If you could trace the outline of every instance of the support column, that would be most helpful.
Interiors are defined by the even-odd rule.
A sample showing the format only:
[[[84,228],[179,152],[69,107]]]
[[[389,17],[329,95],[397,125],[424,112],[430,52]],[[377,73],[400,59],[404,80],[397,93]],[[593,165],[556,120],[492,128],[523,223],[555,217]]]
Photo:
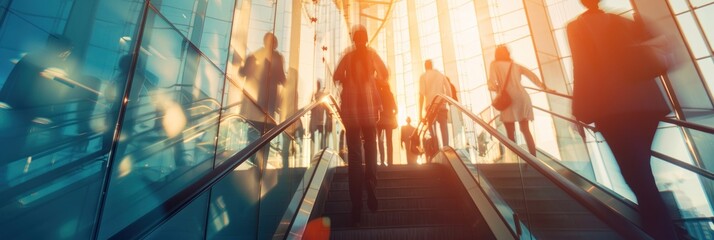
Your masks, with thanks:
[[[418,22],[416,14],[416,6],[415,1],[406,0],[407,10],[409,31],[411,56],[412,72],[413,76],[412,77],[413,80],[418,83],[419,78],[424,71],[423,59],[421,55],[420,38],[418,26]],[[412,121],[417,122],[421,121],[422,116],[418,116]],[[417,95],[412,97],[418,100],[418,92]],[[417,113],[421,112],[417,109]],[[417,103],[417,108],[419,105]]]
[[[561,60],[561,55],[558,51],[556,40],[553,35],[553,29],[547,12],[545,0],[524,0],[523,3],[526,14],[539,68],[541,73],[542,80],[548,87],[561,93],[569,93],[570,89],[568,83],[565,70]],[[587,148],[583,143],[583,136],[575,133],[584,131],[580,127],[563,119],[552,117],[553,125],[553,130],[556,137],[555,141],[558,146],[560,157],[564,164],[576,170],[582,174],[587,174],[594,179],[595,175],[591,162]],[[566,116],[572,117],[570,106],[572,102],[561,97],[550,95],[546,95],[548,101],[549,109],[554,112]]]

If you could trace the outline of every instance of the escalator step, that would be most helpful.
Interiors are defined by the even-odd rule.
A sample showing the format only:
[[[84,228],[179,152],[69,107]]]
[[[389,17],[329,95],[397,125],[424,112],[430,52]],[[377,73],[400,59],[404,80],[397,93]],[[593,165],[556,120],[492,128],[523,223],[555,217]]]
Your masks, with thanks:
[[[457,196],[458,192],[453,191],[449,191],[445,188],[433,187],[418,187],[406,188],[395,187],[391,188],[376,188],[376,196],[378,199],[389,198],[419,198],[440,197],[444,197]],[[348,190],[333,190],[335,191],[330,191],[326,201],[344,201],[350,199]],[[367,193],[363,194],[363,199],[366,199],[366,194]]]
[[[461,240],[482,239],[484,240],[495,239],[490,233],[488,229],[482,231],[478,228],[467,226],[415,226],[413,227],[391,228],[377,228],[367,229],[363,228],[355,229],[341,229],[332,231],[331,235],[331,239],[348,240],[361,240],[365,239],[376,240],[423,240],[440,239]]]
[[[442,225],[455,225],[468,223],[474,219],[470,214],[464,214],[462,210],[417,210],[395,211],[380,211],[374,212],[366,212],[362,214],[361,227],[394,227],[417,226]],[[352,228],[351,213],[333,213],[327,216],[331,219],[331,226],[335,229],[348,228]]]
[[[443,209],[445,210],[450,209],[454,210],[460,208],[465,205],[458,202],[464,199],[456,198],[394,198],[392,199],[379,199],[379,207],[380,211],[409,210],[432,210]],[[348,199],[344,201],[335,201],[327,202],[324,209],[325,214],[340,213],[350,213],[351,209],[351,203]],[[369,211],[365,207],[362,211]]]

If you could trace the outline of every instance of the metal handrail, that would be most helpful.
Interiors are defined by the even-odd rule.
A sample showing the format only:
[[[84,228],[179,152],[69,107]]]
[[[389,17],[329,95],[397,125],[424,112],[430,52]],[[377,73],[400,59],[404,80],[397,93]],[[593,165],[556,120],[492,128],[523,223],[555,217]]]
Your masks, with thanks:
[[[338,112],[339,112],[336,101],[332,96],[328,95],[321,99],[312,103],[266,133],[261,137],[233,155],[218,165],[209,173],[203,176],[166,200],[161,204],[138,219],[111,236],[110,239],[140,239],[146,236],[177,214],[191,203],[195,199],[205,192],[210,189],[238,166],[245,162],[276,137],[278,136],[302,117],[313,109],[319,106],[325,106],[333,115],[333,119],[341,123]]]
[[[664,117],[660,121],[695,130],[711,134],[714,134],[714,128],[712,127],[681,120],[676,119],[672,118]],[[572,100],[574,98],[570,95],[564,94],[552,91],[544,91],[540,89],[528,87],[524,87],[524,88],[541,92],[548,94],[555,95],[560,97],[567,98]],[[569,119],[566,117],[560,117],[569,121],[574,122],[578,121],[573,119]],[[588,125],[581,122],[580,121],[581,125]],[[538,109],[545,111],[541,108]],[[555,115],[555,113],[552,114]],[[558,115],[561,116],[563,115]]]
[[[692,165],[655,151],[652,151],[654,156],[664,161],[701,176],[714,180],[714,173],[706,169]],[[677,126],[710,134],[714,134],[714,128],[707,126],[690,122],[667,117],[663,117],[660,121],[672,124]],[[588,124],[586,124],[575,119],[564,116],[544,109],[536,106],[534,108],[578,125],[581,127],[589,129],[594,132],[598,131],[596,126],[594,127]],[[542,90],[533,88],[525,87],[528,89],[544,92],[549,94],[553,94],[572,99],[572,96]]]

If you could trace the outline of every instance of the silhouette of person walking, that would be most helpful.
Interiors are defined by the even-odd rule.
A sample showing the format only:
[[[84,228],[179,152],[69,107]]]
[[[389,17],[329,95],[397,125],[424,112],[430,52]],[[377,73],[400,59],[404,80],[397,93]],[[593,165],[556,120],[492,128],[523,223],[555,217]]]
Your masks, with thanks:
[[[412,142],[411,136],[414,132],[417,129],[411,125],[411,118],[407,116],[406,121],[406,125],[402,126],[401,129],[401,144],[402,148],[406,149],[406,152],[407,164],[416,164],[418,155],[415,152],[411,151],[411,146]]]
[[[71,53],[72,45],[69,39],[60,35],[49,35],[43,50],[29,53],[20,59],[9,74],[0,91],[0,100],[11,115],[11,119],[4,119],[4,121],[12,121],[10,128],[0,134],[0,144],[3,151],[2,159],[14,159],[27,152],[32,144],[27,141],[31,128],[39,123],[51,122],[51,118],[58,109],[52,106],[62,100],[57,91],[67,88],[61,79],[67,78],[68,59]]]
[[[356,226],[360,226],[362,203],[362,190],[367,189],[367,203],[370,210],[374,212],[379,208],[375,193],[375,188],[377,183],[376,174],[377,149],[376,134],[376,124],[379,118],[379,114],[382,109],[382,103],[377,88],[378,81],[385,85],[388,75],[387,68],[376,52],[367,46],[368,36],[364,26],[359,25],[354,27],[351,36],[355,46],[348,50],[339,63],[334,74],[334,81],[341,83],[342,85],[340,114],[346,129],[346,139],[348,151],[348,171],[349,189],[352,206],[352,223]]]
[[[246,88],[255,89],[255,99],[257,104],[267,115],[248,120],[257,128],[257,132],[261,135],[271,128],[276,126],[276,114],[280,104],[279,91],[279,86],[285,84],[286,78],[283,65],[284,61],[284,57],[277,51],[278,43],[277,37],[272,33],[269,32],[264,35],[263,40],[264,46],[247,57],[243,66],[239,70],[240,75],[246,77]],[[255,112],[254,107],[244,103],[241,112],[250,116],[254,115],[246,112]],[[254,140],[260,136],[253,136]]]
[[[383,106],[383,110],[380,114],[380,119],[377,124],[377,128],[378,146],[381,163],[381,166],[391,166],[393,163],[393,140],[392,142],[393,131],[398,125],[396,117],[397,111],[397,106],[388,84],[384,83],[377,86],[379,91]],[[386,145],[386,156],[385,153],[385,143]]]
[[[447,105],[443,103],[437,104],[437,106],[428,106],[428,104],[432,104],[435,97],[439,94],[444,94],[451,97],[451,86],[447,77],[437,70],[434,69],[432,60],[426,60],[424,64],[425,66],[425,72],[420,76],[419,83],[419,117],[425,117],[421,120],[427,123],[427,119],[423,111],[428,110],[423,107],[437,107],[439,108],[435,114],[435,120],[438,124],[441,132],[441,139],[443,146],[449,145],[449,141],[447,125],[448,119],[448,109]],[[436,139],[435,125],[428,129],[433,140]]]
[[[501,45],[496,48],[495,55],[495,61],[490,64],[488,87],[490,91],[497,91],[505,87],[505,91],[510,95],[512,102],[508,107],[500,112],[500,119],[505,126],[508,138],[515,142],[515,122],[518,122],[520,130],[524,137],[530,154],[536,156],[536,148],[534,139],[529,129],[529,122],[534,120],[533,109],[530,96],[521,84],[521,76],[523,75],[530,79],[534,84],[547,91],[546,85],[538,79],[536,74],[521,65],[516,63],[511,59],[509,49],[505,46]]]
[[[586,123],[594,123],[607,142],[619,166],[623,177],[637,198],[639,205],[639,211],[645,231],[656,239],[678,239],[667,207],[657,188],[651,167],[651,145],[660,119],[670,112],[655,80],[650,78],[641,79],[632,73],[638,69],[623,69],[623,59],[627,59],[627,48],[640,41],[642,36],[636,36],[644,31],[638,31],[636,22],[613,14],[603,12],[599,7],[599,0],[580,0],[587,10],[567,25],[567,34],[573,61],[574,86],[572,111],[576,118]]]
[[[326,144],[326,139],[323,135],[327,132],[331,132],[332,130],[331,118],[324,106],[317,106],[311,110],[310,124],[309,126],[310,128],[311,138],[314,144],[316,144],[319,149],[324,148]],[[321,87],[321,83],[320,80],[316,81],[316,91],[313,96],[313,101],[318,101],[329,94]]]

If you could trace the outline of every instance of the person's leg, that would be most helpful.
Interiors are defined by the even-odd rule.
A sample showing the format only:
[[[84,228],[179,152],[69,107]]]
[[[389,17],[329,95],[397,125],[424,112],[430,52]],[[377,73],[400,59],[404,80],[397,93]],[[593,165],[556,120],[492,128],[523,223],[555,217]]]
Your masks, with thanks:
[[[392,137],[393,129],[385,129],[386,140],[385,143],[386,141],[387,157],[387,162],[390,167],[393,163],[393,157],[394,159],[393,152],[393,148]],[[383,162],[384,164],[384,160],[382,160]]]
[[[515,142],[515,123],[513,122],[503,122],[504,126],[506,130],[507,136],[511,141]]]
[[[372,212],[377,211],[377,201],[375,193],[376,189],[377,180],[376,176],[377,156],[376,126],[362,126],[362,135],[364,142],[364,155],[365,167],[364,178],[366,186],[368,197],[368,206]]]
[[[524,121],[519,121],[519,127],[524,137],[527,144],[528,150],[531,155],[536,156],[536,148],[535,144],[534,139],[529,129],[529,121],[527,120],[522,120]]]
[[[349,193],[352,205],[352,219],[353,223],[358,223],[361,221],[362,195],[363,172],[362,161],[362,146],[361,131],[359,127],[347,126],[345,135],[348,151],[348,177]]]
[[[610,147],[620,168],[622,176],[637,198],[641,217],[645,230],[656,239],[677,239],[672,220],[667,207],[657,188],[650,161],[651,157],[651,145],[659,121],[655,118],[650,118],[639,116],[619,116],[614,118],[596,122],[598,128]]]
[[[385,129],[377,128],[377,144],[379,153],[380,165],[384,166],[386,161],[384,147],[384,133]]]
[[[437,121],[439,125],[441,131],[441,135],[442,141],[443,146],[449,146],[448,125],[448,110],[440,110],[437,116]]]

